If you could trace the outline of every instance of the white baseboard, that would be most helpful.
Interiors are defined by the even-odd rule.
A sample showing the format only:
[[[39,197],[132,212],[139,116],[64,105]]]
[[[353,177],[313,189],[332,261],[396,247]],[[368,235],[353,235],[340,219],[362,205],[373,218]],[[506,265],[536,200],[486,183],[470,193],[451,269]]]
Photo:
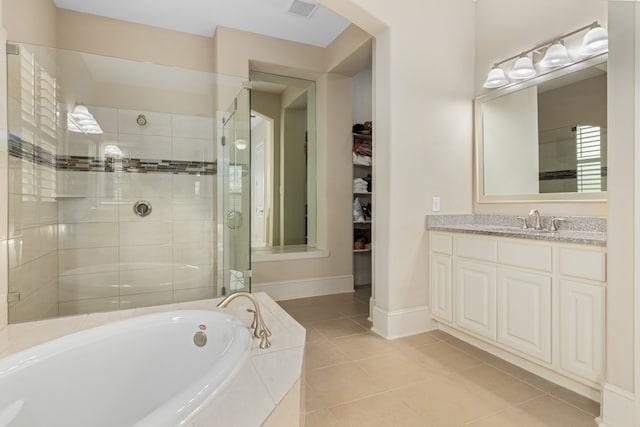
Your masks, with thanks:
[[[338,276],[321,277],[279,282],[251,283],[252,292],[266,292],[273,300],[278,301],[301,298],[340,293],[348,293],[354,291],[353,280],[353,275]]]
[[[634,413],[635,399],[634,394],[626,390],[611,384],[605,383],[602,393],[602,416],[596,419],[596,421],[599,427],[634,427]]]
[[[392,311],[386,311],[374,305],[372,312],[373,324],[372,331],[387,339],[395,339],[437,329],[437,324],[432,320],[431,313],[429,306],[421,306],[407,309]]]
[[[601,402],[602,392],[586,384],[552,370],[537,363],[520,356],[511,351],[500,348],[497,343],[489,343],[483,340],[463,332],[443,323],[438,323],[439,329],[459,339],[485,351],[501,359],[572,391],[597,402]]]

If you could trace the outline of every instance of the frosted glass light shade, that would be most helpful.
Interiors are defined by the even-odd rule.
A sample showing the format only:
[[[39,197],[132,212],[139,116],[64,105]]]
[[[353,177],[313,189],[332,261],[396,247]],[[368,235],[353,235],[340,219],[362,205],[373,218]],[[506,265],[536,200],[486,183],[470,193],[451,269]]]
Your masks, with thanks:
[[[568,54],[567,50],[565,46],[558,42],[550,46],[547,50],[540,64],[542,67],[549,68],[562,66],[571,63],[571,60]]]
[[[497,88],[505,85],[509,83],[509,81],[506,77],[505,73],[500,67],[495,67],[490,70],[487,79],[483,85],[486,88]]]
[[[509,73],[509,78],[521,80],[529,78],[535,76],[537,73],[533,65],[532,59],[528,56],[521,56],[515,63],[513,67]]]
[[[608,50],[608,33],[606,29],[601,27],[593,28],[586,33],[583,40],[583,44],[580,51],[583,55],[593,55],[605,52]]]
[[[68,131],[89,134],[102,134],[103,132],[99,125],[86,106],[82,105],[77,105],[72,112],[67,114],[67,125]]]

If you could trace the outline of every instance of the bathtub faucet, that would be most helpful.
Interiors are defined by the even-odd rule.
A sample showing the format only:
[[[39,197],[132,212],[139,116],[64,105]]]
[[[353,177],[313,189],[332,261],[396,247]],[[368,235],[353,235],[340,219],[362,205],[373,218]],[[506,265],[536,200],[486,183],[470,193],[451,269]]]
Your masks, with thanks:
[[[230,302],[239,297],[246,297],[253,303],[254,309],[247,309],[248,312],[252,312],[254,314],[251,326],[253,330],[253,335],[261,340],[259,347],[262,349],[270,348],[271,344],[268,338],[271,336],[271,332],[264,322],[260,309],[259,304],[255,296],[248,292],[237,292],[229,295],[216,306],[219,308],[226,308],[230,303]]]

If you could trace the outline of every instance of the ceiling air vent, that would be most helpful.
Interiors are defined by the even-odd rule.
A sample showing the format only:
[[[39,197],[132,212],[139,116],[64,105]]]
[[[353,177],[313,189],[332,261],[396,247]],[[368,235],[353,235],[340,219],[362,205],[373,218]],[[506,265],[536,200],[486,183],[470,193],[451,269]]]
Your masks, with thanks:
[[[312,18],[311,17],[317,9],[319,5],[316,3],[312,3],[299,0],[294,0],[291,5],[288,11],[293,14],[294,14],[308,18]]]

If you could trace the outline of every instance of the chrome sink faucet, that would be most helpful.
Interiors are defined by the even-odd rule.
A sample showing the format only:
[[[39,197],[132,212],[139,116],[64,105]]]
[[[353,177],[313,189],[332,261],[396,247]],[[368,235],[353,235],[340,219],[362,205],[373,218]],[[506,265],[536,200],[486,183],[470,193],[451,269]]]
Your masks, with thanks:
[[[219,308],[225,308],[235,299],[239,297],[247,297],[252,303],[255,309],[247,309],[248,312],[252,312],[254,315],[251,327],[253,330],[253,336],[260,339],[260,343],[259,348],[264,349],[269,348],[271,345],[269,338],[271,336],[271,332],[264,322],[260,309],[259,304],[255,296],[248,292],[237,292],[231,294],[221,301],[217,306]]]
[[[529,212],[529,216],[534,215],[535,215],[535,219],[534,230],[542,230],[541,219],[539,211],[537,209],[533,209]]]

